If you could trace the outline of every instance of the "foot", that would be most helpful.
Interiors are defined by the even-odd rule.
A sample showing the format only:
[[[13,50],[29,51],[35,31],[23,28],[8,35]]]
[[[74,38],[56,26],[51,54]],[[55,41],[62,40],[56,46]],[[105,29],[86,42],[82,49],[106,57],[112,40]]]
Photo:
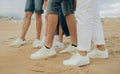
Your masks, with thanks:
[[[35,39],[33,43],[32,44],[33,48],[37,48],[42,47],[40,45],[41,41],[39,39]]]
[[[108,50],[108,49],[103,50],[105,51],[98,50],[100,49],[96,49],[94,50],[89,53],[88,54],[90,58],[108,58],[109,57]]]
[[[74,53],[76,49],[76,47],[71,45],[69,45],[66,49],[59,52],[60,53],[64,53],[68,52],[72,54],[74,54]]]
[[[58,48],[64,48],[64,43],[63,43],[59,41],[58,41],[54,43],[53,47]]]
[[[40,59],[49,57],[55,55],[56,53],[55,49],[53,48],[47,49],[44,45],[40,50],[34,53],[29,57],[32,59]]]
[[[25,44],[26,43],[25,39],[18,38],[11,44],[9,45],[14,46],[20,46]]]
[[[73,55],[70,59],[63,61],[64,66],[65,65],[69,65],[80,66],[88,65],[90,63],[89,58],[86,54],[86,56],[81,56],[81,55],[77,53]]]

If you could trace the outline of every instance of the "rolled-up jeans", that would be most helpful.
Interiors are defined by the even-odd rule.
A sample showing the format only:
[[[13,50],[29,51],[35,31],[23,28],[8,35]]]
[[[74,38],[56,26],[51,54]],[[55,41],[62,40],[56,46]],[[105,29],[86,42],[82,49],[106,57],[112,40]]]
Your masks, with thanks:
[[[77,26],[78,45],[77,49],[81,51],[90,51],[91,43],[91,41],[93,41],[95,45],[104,45],[105,43],[103,31],[101,21],[99,15],[99,13],[97,5],[97,0],[77,0],[77,6],[75,14],[76,14]]]

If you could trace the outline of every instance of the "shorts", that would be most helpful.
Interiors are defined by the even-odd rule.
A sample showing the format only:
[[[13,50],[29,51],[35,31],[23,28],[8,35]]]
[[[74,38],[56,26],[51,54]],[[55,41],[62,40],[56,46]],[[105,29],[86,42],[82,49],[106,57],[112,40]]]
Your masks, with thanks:
[[[44,0],[26,0],[25,11],[25,12],[30,11],[28,12],[33,12],[42,14],[43,12],[42,5],[43,7]]]
[[[74,9],[73,0],[48,0],[47,11],[48,14],[58,14],[59,16],[59,12],[62,5],[62,9],[63,13],[65,16],[69,14],[74,14]]]

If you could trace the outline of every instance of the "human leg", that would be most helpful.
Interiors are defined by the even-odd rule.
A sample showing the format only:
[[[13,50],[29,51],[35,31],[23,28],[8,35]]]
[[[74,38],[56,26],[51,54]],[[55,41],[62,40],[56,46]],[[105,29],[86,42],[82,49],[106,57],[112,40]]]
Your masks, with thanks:
[[[70,33],[71,39],[71,43],[75,45],[77,45],[77,37],[76,26],[76,22],[74,14],[73,1],[71,0],[67,0],[69,1],[64,0],[62,4],[62,7],[63,13],[66,17],[66,19],[68,27]]]
[[[34,7],[33,0],[26,0],[25,11],[24,21],[22,27],[20,37],[14,41],[11,45],[12,46],[20,45],[23,44],[21,45],[25,44],[25,37],[29,27],[31,23],[31,18],[34,11]]]
[[[70,33],[71,39],[71,44],[64,50],[60,51],[60,53],[62,53],[69,52],[70,50],[70,52],[76,49],[77,45],[77,37],[76,26],[76,22],[74,14],[73,1],[71,0],[67,0],[69,1],[64,0],[62,5],[63,7],[62,6],[63,13],[66,17],[67,25]],[[66,12],[66,10],[67,10],[67,11]],[[66,13],[67,13],[67,14],[66,15]]]
[[[60,0],[50,0],[48,1],[47,10],[48,15],[47,20],[47,24],[48,28],[47,29],[47,33],[46,37],[45,44],[40,50],[30,56],[31,59],[40,59],[45,56],[48,57],[52,55],[55,55],[56,54],[55,49],[56,48],[52,47],[53,40],[56,28],[58,21],[58,17],[59,11],[56,10],[59,10],[60,6],[62,1]],[[48,52],[51,51],[55,51],[53,52],[52,53],[52,54]],[[37,55],[40,54],[43,53],[43,55]],[[49,51],[47,51],[48,49]]]
[[[89,58],[87,54],[88,51],[90,51],[91,41],[92,37],[93,27],[95,25],[91,24],[91,23],[90,19],[92,18],[88,15],[87,14],[89,13],[86,13],[86,11],[88,12],[89,6],[88,5],[90,4],[86,3],[89,1],[79,0],[77,0],[77,6],[76,13],[77,27],[77,31],[78,45],[77,50],[74,50],[74,52],[73,56],[69,59],[64,61],[63,64],[66,65],[70,65],[81,66],[86,65],[90,63]],[[84,9],[82,8],[80,7],[84,7]],[[85,4],[87,5],[84,5]]]
[[[96,14],[96,12],[92,10],[97,10],[93,8],[96,7],[96,0],[93,1],[89,0],[84,1],[86,0],[77,0],[78,4],[77,2],[76,16],[77,20],[77,25],[80,26],[76,28],[78,28],[78,49],[76,54],[72,56],[69,60],[66,60],[62,63],[65,65],[70,65],[81,66],[86,65],[90,63],[89,58],[87,52],[88,51],[90,51],[90,48],[91,42],[94,32],[97,32],[95,35],[98,36],[100,36],[97,34],[101,33],[96,31],[98,31],[98,29],[97,27],[95,31],[94,28],[97,24],[96,23],[96,19],[97,21],[100,20],[96,18],[95,19],[94,14]],[[107,50],[103,51],[96,50],[98,51],[95,52],[96,56],[94,54],[95,58],[97,55],[97,58],[106,58],[108,57]],[[99,39],[101,43],[102,40],[100,39],[103,37],[94,37],[97,38],[101,38]],[[104,44],[104,39],[102,43]],[[97,39],[96,40],[97,42]]]
[[[56,28],[58,21],[59,8],[60,8],[61,4],[62,1],[60,0],[55,1],[55,0],[50,0],[48,1],[48,5],[47,5],[48,21],[47,21],[47,26],[49,27],[47,28],[47,37],[46,37],[46,42],[45,42],[45,45],[50,48],[52,46],[54,36]],[[53,7],[56,7],[56,9],[54,9]],[[52,9],[53,8],[53,9]]]
[[[42,24],[42,18],[41,20],[42,15],[41,15],[43,12],[42,5],[43,7],[44,0],[34,0],[35,6],[35,10],[36,22],[36,33],[37,31],[36,35],[36,39],[40,39],[41,32]]]
[[[90,58],[108,58],[109,56],[108,50],[105,45],[105,43],[103,31],[102,24],[100,20],[100,18],[98,12],[99,11],[94,11],[97,13],[93,16],[97,19],[99,20],[96,20],[95,24],[96,24],[94,27],[93,36],[94,50],[92,50],[89,54]]]
[[[25,39],[26,34],[31,23],[31,18],[33,13],[31,12],[25,12],[25,16],[24,21],[22,28],[22,31],[20,37],[21,39]]]
[[[61,9],[59,14],[59,18],[60,24],[64,34],[67,36],[70,36],[67,24],[66,19],[63,13],[62,9]]]

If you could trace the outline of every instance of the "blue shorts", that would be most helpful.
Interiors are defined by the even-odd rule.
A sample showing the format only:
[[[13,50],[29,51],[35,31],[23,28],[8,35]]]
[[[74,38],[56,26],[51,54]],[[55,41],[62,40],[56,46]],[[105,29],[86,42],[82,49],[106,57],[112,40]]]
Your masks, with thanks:
[[[59,12],[62,5],[62,9],[63,13],[65,16],[69,14],[74,14],[74,9],[73,0],[48,0],[47,11],[47,13],[52,14],[59,14]]]
[[[43,12],[42,5],[43,7],[44,0],[26,0],[25,11],[25,12],[30,11],[28,12],[33,12],[42,14]]]

